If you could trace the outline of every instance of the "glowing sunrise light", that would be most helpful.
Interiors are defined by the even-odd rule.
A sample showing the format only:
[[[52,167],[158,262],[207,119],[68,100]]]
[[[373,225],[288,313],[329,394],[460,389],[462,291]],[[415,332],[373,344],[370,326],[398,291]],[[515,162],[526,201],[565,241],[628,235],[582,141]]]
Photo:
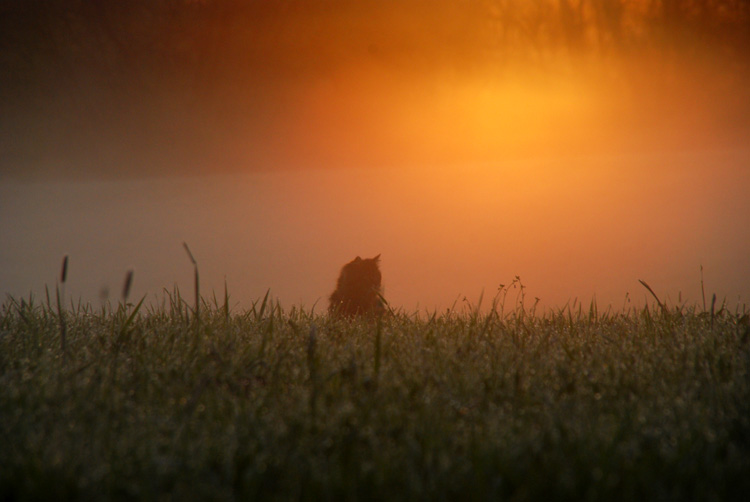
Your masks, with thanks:
[[[565,146],[576,140],[576,132],[583,128],[591,128],[595,103],[592,97],[579,86],[563,82],[536,84],[515,80],[502,81],[470,81],[452,85],[442,86],[436,94],[431,110],[423,115],[424,140],[442,150],[445,155],[462,159],[493,160],[499,155],[526,153],[541,155],[556,153]]]
[[[593,150],[606,142],[601,116],[607,105],[599,91],[591,85],[566,76],[552,79],[535,78],[526,76],[499,76],[442,78],[438,76],[392,82],[381,74],[358,71],[343,74],[305,89],[296,97],[294,118],[282,132],[300,164],[313,159],[329,166],[366,165],[438,165],[492,162],[518,156],[547,157]]]

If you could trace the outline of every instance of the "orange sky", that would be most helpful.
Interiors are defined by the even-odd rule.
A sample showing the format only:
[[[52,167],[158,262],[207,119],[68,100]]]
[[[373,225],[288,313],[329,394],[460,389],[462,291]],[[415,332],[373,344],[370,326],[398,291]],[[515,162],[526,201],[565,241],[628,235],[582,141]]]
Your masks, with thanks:
[[[591,3],[579,13],[573,0],[571,13],[565,14],[562,2],[478,2],[472,6],[450,2],[411,1],[387,6],[377,2],[316,4],[266,11],[236,21],[234,38],[224,42],[240,54],[225,58],[225,64],[246,60],[247,66],[224,68],[228,81],[255,82],[244,95],[238,88],[235,105],[219,141],[221,151],[239,163],[336,166],[492,162],[509,157],[548,156],[627,152],[637,149],[715,148],[742,141],[748,130],[747,112],[750,108],[744,67],[727,55],[726,47],[713,46],[709,28],[692,19],[692,8],[683,12],[646,8],[646,2],[627,2],[616,30]],[[730,41],[734,23],[723,26]]]
[[[697,11],[704,2],[659,2],[500,1],[464,2],[410,0],[394,3],[331,0],[287,3],[214,1],[186,3],[176,10],[157,2],[75,7],[51,2],[46,17],[18,6],[8,14],[7,45],[0,47],[11,78],[0,87],[9,106],[0,130],[8,140],[0,173],[117,176],[318,167],[448,164],[497,161],[508,158],[629,152],[640,149],[722,148],[745,142],[749,112],[747,39],[750,11],[735,1]]]

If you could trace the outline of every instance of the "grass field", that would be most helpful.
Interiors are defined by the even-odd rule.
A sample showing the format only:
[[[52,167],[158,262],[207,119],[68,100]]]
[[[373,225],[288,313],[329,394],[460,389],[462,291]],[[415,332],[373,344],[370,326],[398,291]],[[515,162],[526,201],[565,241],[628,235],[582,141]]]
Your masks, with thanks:
[[[493,308],[463,308],[422,316],[394,313],[377,322],[337,320],[294,308],[285,312],[267,296],[247,311],[233,312],[226,299],[202,301],[200,311],[174,291],[159,305],[133,304],[99,308],[77,305],[60,309],[56,302],[8,298],[0,308],[0,499],[5,500],[196,500],[417,500],[750,500],[750,326],[745,308],[653,306],[621,313],[577,305],[541,314],[504,295]]]

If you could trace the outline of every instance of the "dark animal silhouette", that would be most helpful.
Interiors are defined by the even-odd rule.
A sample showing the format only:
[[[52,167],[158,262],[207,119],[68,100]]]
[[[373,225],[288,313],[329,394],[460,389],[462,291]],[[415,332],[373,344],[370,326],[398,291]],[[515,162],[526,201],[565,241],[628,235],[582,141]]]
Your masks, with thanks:
[[[349,317],[367,315],[381,315],[384,311],[381,293],[381,273],[379,269],[380,253],[373,258],[363,259],[358,256],[343,267],[338,278],[336,290],[330,295],[329,314]]]

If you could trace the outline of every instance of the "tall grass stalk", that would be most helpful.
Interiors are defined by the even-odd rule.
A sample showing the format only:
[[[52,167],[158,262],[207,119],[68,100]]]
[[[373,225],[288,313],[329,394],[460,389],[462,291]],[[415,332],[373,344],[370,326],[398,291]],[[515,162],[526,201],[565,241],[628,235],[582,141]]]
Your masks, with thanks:
[[[663,313],[667,313],[668,311],[666,305],[662,303],[662,302],[650,286],[644,281],[640,279],[639,280],[639,281],[649,292],[654,298]]]
[[[56,300],[59,323],[60,331],[60,342],[63,361],[65,361],[67,351],[66,340],[67,328],[65,318],[62,307],[62,304],[64,304],[65,286],[67,278],[68,266],[68,256],[65,254],[61,268],[60,281],[61,285],[59,289],[56,286]],[[59,291],[62,287],[62,293]]]
[[[195,301],[194,314],[197,325],[200,321],[200,302],[201,304],[199,281],[199,275],[197,263],[186,242],[183,242],[183,246],[187,253],[190,260],[194,267],[194,285]]]
[[[132,285],[134,272],[133,270],[129,270],[126,274],[126,276],[123,287],[122,294],[122,301],[125,305],[129,296]]]

